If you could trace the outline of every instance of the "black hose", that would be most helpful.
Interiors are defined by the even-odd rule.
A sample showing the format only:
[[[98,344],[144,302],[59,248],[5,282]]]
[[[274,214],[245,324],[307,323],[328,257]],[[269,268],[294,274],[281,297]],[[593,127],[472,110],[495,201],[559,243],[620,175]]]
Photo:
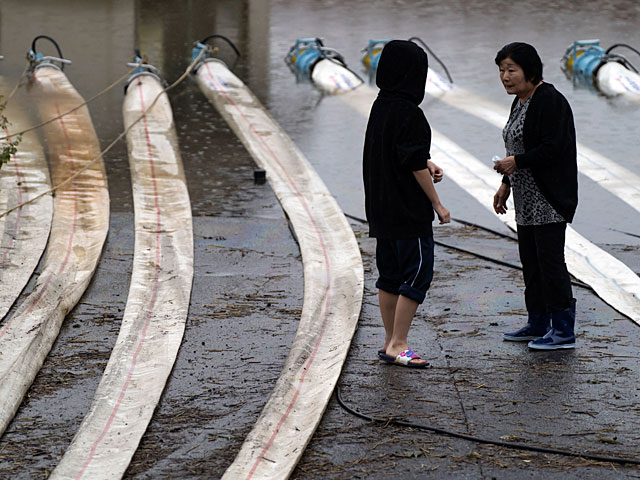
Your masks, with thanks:
[[[354,220],[364,224],[368,224],[368,221],[359,217],[354,216],[347,213],[344,213],[345,217],[350,218]]]
[[[620,230],[613,228],[609,228],[609,230],[615,231],[623,234],[637,238],[640,238],[640,235],[638,234],[628,232]]]
[[[634,71],[636,73],[640,73],[638,69],[625,57],[621,55],[617,54],[611,54],[610,52],[614,49],[618,47],[624,47],[629,49],[640,56],[640,51],[634,48],[627,44],[620,44],[615,44],[608,48],[605,53],[607,57],[605,56],[606,60],[615,61],[623,65],[630,70]]]
[[[447,244],[437,240],[433,240],[435,244],[443,247],[453,249],[476,257],[487,261],[511,268],[515,269],[522,270],[521,266],[497,259],[475,252],[470,251],[456,246]],[[590,286],[581,282],[571,281],[572,285],[592,291],[594,289]]]
[[[37,52],[36,47],[36,42],[40,39],[45,39],[50,41],[55,47],[58,53],[58,58],[64,59],[64,57],[62,53],[58,43],[51,37],[46,35],[38,35],[33,39],[31,49],[34,53],[34,54]],[[61,70],[64,70],[64,63],[61,63]]]
[[[629,45],[619,43],[621,44],[615,44],[608,48],[605,52],[607,54],[608,54],[614,49],[618,47],[623,47],[627,48],[631,50],[640,56],[640,51],[634,48]]]
[[[241,55],[238,49],[235,45],[228,37],[222,35],[214,34],[213,34],[208,36],[201,40],[200,39],[200,43],[204,44],[209,40],[214,38],[218,38],[223,40],[233,49],[237,56],[238,57],[242,56]]]
[[[454,83],[452,78],[448,70],[444,64],[426,44],[425,42],[418,37],[412,37],[407,40],[412,41],[413,41],[421,44],[437,62],[441,65],[445,72],[447,76],[450,83],[452,84]]]
[[[445,429],[398,420],[392,417],[388,418],[378,418],[363,414],[345,404],[342,398],[340,387],[336,386],[336,397],[341,407],[351,414],[367,421],[384,424],[390,424],[417,429],[466,440],[472,442],[497,446],[506,448],[558,455],[577,457],[596,461],[623,464],[627,464],[640,465],[640,460],[628,458],[624,458],[596,455],[530,445],[486,439],[467,434],[451,431]]]
[[[467,221],[460,219],[454,218],[450,219],[454,221],[461,224],[483,230],[501,237],[515,241],[517,241],[517,238],[512,236],[477,224]]]

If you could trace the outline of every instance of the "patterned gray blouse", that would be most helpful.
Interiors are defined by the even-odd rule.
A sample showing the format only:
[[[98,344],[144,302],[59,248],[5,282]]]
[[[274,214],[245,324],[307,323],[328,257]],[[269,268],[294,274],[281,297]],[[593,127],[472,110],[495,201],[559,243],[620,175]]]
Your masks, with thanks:
[[[556,212],[540,191],[529,168],[522,168],[514,171],[509,177],[512,189],[515,207],[516,223],[523,226],[534,225],[540,225],[561,222],[565,221],[563,217]],[[516,106],[510,116],[508,121],[503,130],[503,136],[507,156],[525,153],[523,137],[523,127],[527,110],[530,102],[531,97],[523,104],[517,102]]]

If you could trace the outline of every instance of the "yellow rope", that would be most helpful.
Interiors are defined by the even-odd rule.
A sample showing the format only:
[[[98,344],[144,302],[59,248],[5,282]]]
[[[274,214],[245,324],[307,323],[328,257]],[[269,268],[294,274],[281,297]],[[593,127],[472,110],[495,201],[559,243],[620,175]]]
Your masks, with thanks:
[[[127,134],[136,123],[138,123],[157,102],[161,95],[181,83],[193,69],[205,52],[203,49],[192,62],[181,76],[173,83],[159,92],[153,101],[142,113],[138,118],[134,121],[121,133],[95,158],[75,173],[60,183],[49,190],[34,197],[3,212],[0,212],[0,218],[7,215],[13,211],[33,202],[36,200],[57,190],[70,182],[90,167],[99,160],[120,140]]]

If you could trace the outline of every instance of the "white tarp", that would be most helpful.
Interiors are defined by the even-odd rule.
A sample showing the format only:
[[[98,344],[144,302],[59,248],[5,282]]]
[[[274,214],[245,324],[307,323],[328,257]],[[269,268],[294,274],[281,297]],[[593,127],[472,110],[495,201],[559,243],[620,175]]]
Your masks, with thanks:
[[[109,198],[104,167],[101,160],[94,163],[72,181],[56,191],[54,206],[54,214],[44,267],[33,291],[7,321],[0,342],[0,434],[5,430],[36,375],[57,336],[65,315],[76,305],[89,283],[97,265],[108,230],[109,216]],[[83,107],[47,125],[44,129],[54,185],[66,180],[99,156],[100,150],[98,140],[87,108]],[[36,70],[30,92],[43,120],[48,120],[81,104],[83,100],[63,73],[51,67],[43,67]]]
[[[622,262],[590,242],[568,226],[566,234],[565,255],[567,266],[572,275],[591,286],[602,299],[640,325],[640,278]],[[446,175],[493,213],[493,196],[501,183],[501,176],[472,155],[451,141],[432,127],[432,146],[431,153],[433,161],[445,169]],[[368,116],[372,104],[378,92],[368,86],[364,85],[355,91],[340,97],[364,116]],[[496,215],[499,219],[506,223],[511,229],[516,230],[514,209],[510,208],[507,215]]]
[[[201,89],[236,133],[260,167],[266,170],[268,180],[294,227],[302,254],[304,274],[304,301],[299,327],[280,377],[264,409],[223,478],[229,479],[252,478],[287,478],[297,463],[319,422],[334,389],[356,328],[362,301],[364,277],[359,249],[353,232],[336,202],[313,168],[292,141],[270,116],[252,93],[222,62],[208,61],[197,70],[197,80]]]
[[[50,478],[55,479],[117,479],[122,477],[147,427],[175,361],[182,339],[188,312],[193,274],[193,237],[191,208],[169,100],[166,93],[162,93],[157,103],[127,132],[127,139],[135,205],[135,248],[130,289],[119,335],[89,411],[67,451]],[[129,85],[123,107],[124,122],[126,129],[140,117],[162,90],[160,82],[151,76],[139,76]]]
[[[578,143],[578,166],[579,172],[585,175],[605,189],[622,200],[640,213],[640,176],[593,150]],[[505,107],[494,103],[457,86],[449,84],[446,80],[430,68],[426,86],[427,93],[454,107],[478,117],[502,129],[508,120],[509,112]]]
[[[53,202],[51,193],[5,215],[1,214],[51,189],[51,182],[48,167],[44,153],[36,132],[28,132],[23,135],[16,154],[0,170],[0,227],[0,323],[4,317],[23,289],[40,260],[48,239],[51,225]],[[10,122],[9,129],[0,132],[1,137],[28,127],[28,122],[15,97],[7,104],[7,108],[3,113]],[[0,324],[0,338],[5,327]]]

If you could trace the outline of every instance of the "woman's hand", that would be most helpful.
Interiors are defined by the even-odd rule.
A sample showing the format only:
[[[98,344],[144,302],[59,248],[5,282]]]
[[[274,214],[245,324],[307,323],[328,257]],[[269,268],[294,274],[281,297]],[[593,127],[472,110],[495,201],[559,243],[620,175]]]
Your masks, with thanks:
[[[493,168],[499,173],[505,175],[509,175],[513,173],[517,168],[516,161],[515,163],[515,158],[513,155],[505,158],[495,163]]]
[[[433,179],[433,183],[437,183],[441,181],[443,178],[444,172],[443,174],[443,169],[438,166],[430,160],[428,160],[427,163],[427,167]]]
[[[505,214],[508,209],[506,203],[510,195],[510,188],[506,183],[502,183],[497,192],[494,196],[493,201],[493,205],[494,211],[498,214]]]
[[[446,209],[441,203],[439,204],[438,204],[433,207],[438,217],[440,225],[441,224],[443,224],[450,223],[451,219],[450,218],[450,213],[448,209]]]

